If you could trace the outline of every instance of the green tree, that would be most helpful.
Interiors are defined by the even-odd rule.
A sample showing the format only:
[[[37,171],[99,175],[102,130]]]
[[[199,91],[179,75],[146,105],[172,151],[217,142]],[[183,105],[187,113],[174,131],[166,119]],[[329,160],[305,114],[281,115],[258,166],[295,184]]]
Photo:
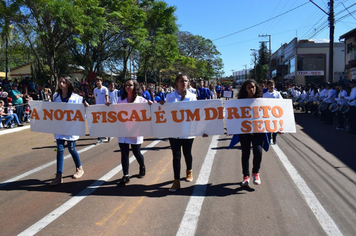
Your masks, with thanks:
[[[63,64],[63,60],[58,60],[68,57],[68,50],[66,50],[66,42],[73,35],[80,35],[87,31],[95,31],[99,28],[100,29],[105,22],[104,20],[93,22],[92,19],[99,19],[94,16],[104,11],[99,6],[99,0],[87,0],[77,1],[63,0],[59,1],[55,0],[24,0],[19,2],[23,5],[18,5],[18,13],[12,17],[12,21],[21,29],[30,46],[38,64],[44,66],[48,67],[50,75],[53,79],[54,84],[51,85],[53,89],[57,87],[57,79],[60,73],[66,72],[68,68],[68,64]],[[80,37],[73,38],[80,43]],[[45,64],[42,63],[45,58]],[[96,39],[94,36],[93,41]]]
[[[162,75],[166,77],[166,71],[174,62],[178,55],[178,51],[176,35],[175,35],[178,29],[176,23],[176,18],[174,15],[176,8],[168,5],[162,1],[144,1],[141,6],[145,10],[147,17],[145,24],[148,34],[144,42],[141,46],[139,50],[138,62],[141,74],[143,75],[145,83],[147,83],[147,78],[149,71],[155,82],[161,83]]]
[[[194,35],[189,32],[178,32],[178,43],[179,53],[184,56],[193,58],[196,62],[195,69],[190,76],[194,78],[200,78],[209,79],[214,76],[219,75],[223,66],[222,61],[220,57],[220,52],[216,48],[212,41],[203,37],[198,35]]]

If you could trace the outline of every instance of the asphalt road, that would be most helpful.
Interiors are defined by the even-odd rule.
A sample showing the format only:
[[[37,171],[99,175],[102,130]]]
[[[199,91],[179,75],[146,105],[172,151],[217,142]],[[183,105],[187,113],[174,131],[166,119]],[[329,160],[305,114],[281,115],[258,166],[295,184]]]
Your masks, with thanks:
[[[122,176],[120,161],[120,151],[116,138],[109,143],[105,143],[95,146],[96,138],[87,136],[80,139],[77,143],[85,173],[81,179],[75,180],[70,177],[75,171],[75,166],[70,157],[64,161],[64,184],[56,187],[48,186],[55,173],[56,146],[53,135],[34,132],[27,129],[17,132],[5,134],[0,133],[0,235],[116,235],[280,235],[356,235],[356,136],[335,129],[335,126],[325,125],[317,118],[295,111],[297,133],[279,135],[277,145],[271,147],[268,152],[264,152],[261,171],[262,185],[244,189],[240,185],[242,179],[240,155],[241,151],[239,145],[227,150],[231,137],[223,135],[195,138],[193,148],[193,169],[194,181],[190,183],[184,181],[185,164],[182,159],[182,189],[173,194],[168,191],[173,179],[172,156],[168,140],[147,138],[142,145],[147,169],[146,177],[142,179],[137,178],[138,164],[133,158],[130,167],[131,183],[122,189],[115,184]]]

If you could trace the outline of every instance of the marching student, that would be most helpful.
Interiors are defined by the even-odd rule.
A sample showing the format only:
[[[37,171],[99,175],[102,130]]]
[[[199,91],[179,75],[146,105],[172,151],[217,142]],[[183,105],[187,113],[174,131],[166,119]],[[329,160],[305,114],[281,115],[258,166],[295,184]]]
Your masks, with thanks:
[[[76,149],[76,142],[79,138],[79,136],[73,135],[67,135],[55,134],[54,137],[56,139],[57,147],[57,170],[55,179],[50,183],[51,186],[55,186],[64,182],[62,177],[63,173],[64,155],[65,146],[64,145],[67,140],[68,149],[72,157],[76,167],[76,173],[71,178],[77,179],[83,176],[84,172],[78,153]],[[76,103],[84,103],[84,106],[88,107],[88,102],[84,101],[82,97],[75,93],[75,89],[70,77],[66,75],[61,75],[59,78],[59,87],[57,91],[53,97],[53,102]]]
[[[94,97],[95,103],[96,105],[100,104],[104,104],[108,106],[110,104],[109,101],[109,96],[108,89],[104,86],[103,85],[103,79],[99,76],[97,76],[95,81],[97,86],[94,90]],[[98,137],[97,141],[95,144],[95,145],[99,144],[103,142],[103,137]],[[108,138],[104,141],[110,141]]]
[[[169,137],[169,140],[173,156],[173,163],[174,179],[173,184],[169,191],[174,192],[180,188],[180,183],[181,161],[181,156],[182,152],[181,149],[183,149],[183,154],[185,159],[186,167],[186,181],[189,182],[193,181],[192,162],[193,159],[192,154],[192,149],[193,143],[195,136],[190,136],[188,137]],[[196,94],[191,93],[188,89],[189,84],[189,80],[187,76],[188,75],[180,74],[176,78],[176,87],[174,92],[167,94],[166,101],[169,102],[192,101],[196,101]]]
[[[350,96],[342,97],[340,98],[344,98],[347,100],[350,107],[349,114],[350,133],[351,134],[356,134],[356,80],[351,80],[350,83],[351,91]]]
[[[268,80],[267,83],[267,88],[268,90],[264,93],[263,94],[263,98],[268,98],[283,99],[282,95],[276,90],[275,89],[275,84],[274,80]],[[268,133],[270,141],[272,135],[273,144],[276,144],[277,140],[276,142],[277,133],[273,133],[271,136],[271,133]]]
[[[262,133],[250,133],[246,134],[239,134],[240,144],[241,142],[242,158],[242,167],[243,177],[242,186],[249,186],[250,178],[249,161],[250,157],[251,145],[252,143],[253,151],[253,169],[252,167],[253,183],[256,185],[260,185],[261,183],[259,172],[262,160],[262,150],[266,134]],[[256,81],[252,79],[247,79],[242,85],[238,94],[238,99],[255,98],[262,98],[262,93],[260,88]]]
[[[131,148],[134,155],[136,159],[139,164],[139,178],[144,178],[146,171],[144,162],[144,158],[141,152],[141,145],[143,142],[143,136],[136,137],[118,137],[118,143],[121,150],[121,161],[123,172],[123,176],[121,180],[117,184],[117,186],[124,186],[130,182],[129,169],[129,146],[131,143]],[[152,101],[146,99],[141,96],[140,87],[136,81],[131,79],[127,79],[123,84],[124,88],[123,92],[121,96],[118,101],[118,103],[146,103],[148,102],[151,106]]]

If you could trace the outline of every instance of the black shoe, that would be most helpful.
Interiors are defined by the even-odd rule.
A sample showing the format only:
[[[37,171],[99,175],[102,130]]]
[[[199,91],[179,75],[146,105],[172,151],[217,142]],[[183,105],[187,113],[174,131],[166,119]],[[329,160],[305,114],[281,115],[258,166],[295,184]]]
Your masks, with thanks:
[[[143,167],[140,167],[139,174],[139,178],[143,178],[145,175],[146,170],[145,172],[145,166],[141,166]]]
[[[117,186],[121,186],[120,187],[124,186],[128,183],[130,182],[130,177],[128,176],[123,176],[123,177],[117,184]]]
[[[18,124],[17,127],[21,127],[25,125],[22,124]]]

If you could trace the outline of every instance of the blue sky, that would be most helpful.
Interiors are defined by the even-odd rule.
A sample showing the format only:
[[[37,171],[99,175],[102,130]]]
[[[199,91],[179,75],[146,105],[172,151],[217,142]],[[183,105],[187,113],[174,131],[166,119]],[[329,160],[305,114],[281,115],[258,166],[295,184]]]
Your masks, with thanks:
[[[195,35],[199,35],[214,42],[223,59],[225,75],[232,75],[232,70],[238,71],[246,68],[252,68],[252,53],[250,49],[258,49],[260,45],[260,41],[268,41],[268,37],[259,37],[259,35],[271,35],[271,49],[273,54],[282,44],[289,43],[295,36],[299,39],[329,39],[329,30],[327,18],[328,16],[321,10],[308,0],[164,0],[169,5],[177,6],[176,15],[181,31],[187,31]],[[354,0],[334,0],[335,22],[335,41],[339,41],[339,36],[351,30],[356,28],[356,4]],[[328,4],[329,0],[314,0],[315,3],[327,12],[329,12]]]

